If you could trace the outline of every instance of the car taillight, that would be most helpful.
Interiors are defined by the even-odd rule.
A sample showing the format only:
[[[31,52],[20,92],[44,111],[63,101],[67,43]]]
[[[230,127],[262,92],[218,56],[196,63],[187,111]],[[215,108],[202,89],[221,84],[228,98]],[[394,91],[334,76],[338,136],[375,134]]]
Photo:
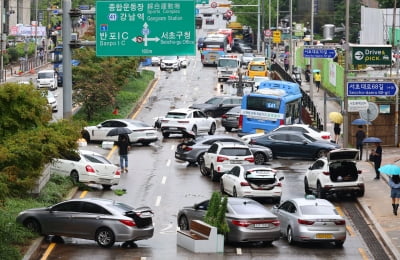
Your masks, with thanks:
[[[280,182],[278,182],[278,184],[277,182],[275,186],[282,187],[282,183]]]
[[[226,160],[229,160],[229,158],[221,156],[217,156],[217,162],[222,162]]]
[[[193,148],[189,146],[183,145],[182,148],[184,151],[189,151],[193,150]]]
[[[178,123],[187,124],[191,123],[188,121],[190,120],[178,120]]]
[[[333,222],[337,225],[345,225],[346,223],[346,221],[344,220],[341,220]]]
[[[86,172],[88,172],[95,173],[95,169],[89,165],[86,165],[85,168]]]
[[[298,218],[298,222],[299,224],[308,225],[313,225],[314,223],[314,221],[299,219]]]
[[[117,169],[115,173],[116,177],[117,176],[121,175],[121,173],[120,169]]]
[[[242,129],[243,123],[243,115],[240,115],[239,118],[238,128],[241,129]]]
[[[328,172],[324,171],[322,173],[327,176],[331,175],[330,174],[329,170]]]
[[[240,186],[250,186],[248,182],[242,181],[241,183],[240,181]]]
[[[160,121],[163,123],[168,123],[170,121],[168,120],[164,120],[164,119]]]
[[[229,117],[225,114],[221,116],[221,118],[226,119]]]
[[[232,224],[236,225],[237,226],[244,227],[248,227],[251,223],[247,221],[237,220],[232,220]]]
[[[330,139],[330,135],[324,135],[320,137],[325,140],[329,140]]]
[[[271,223],[276,226],[279,226],[280,225],[280,221],[278,220],[273,220]]]
[[[247,161],[253,163],[254,161],[254,157],[249,157],[244,159]]]
[[[125,225],[133,227],[134,226],[136,226],[136,223],[134,221],[130,220],[118,220]]]
[[[279,125],[285,125],[285,121],[282,119],[279,120]]]
[[[360,174],[362,173],[362,170],[358,170],[357,173]]]

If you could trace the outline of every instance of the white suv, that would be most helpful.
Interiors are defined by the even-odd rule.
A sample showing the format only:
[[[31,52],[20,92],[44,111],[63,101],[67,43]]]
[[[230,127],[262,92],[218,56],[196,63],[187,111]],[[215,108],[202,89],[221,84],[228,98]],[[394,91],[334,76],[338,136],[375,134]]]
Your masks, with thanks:
[[[213,118],[208,116],[198,109],[183,108],[181,109],[175,109],[168,112],[166,116],[161,118],[161,125],[160,127],[163,137],[167,138],[171,134],[184,134],[182,133],[193,131],[194,135],[197,135],[198,132],[208,132],[209,135],[214,135],[216,128],[216,120]]]
[[[254,164],[254,157],[249,147],[246,145],[234,142],[214,142],[208,150],[208,151],[204,153],[203,158],[200,162],[200,169],[201,173],[205,176],[210,175],[212,181],[218,181],[225,172],[230,170],[236,165],[250,164]]]
[[[364,195],[365,190],[363,178],[361,171],[356,168],[356,159],[357,161],[359,151],[357,149],[345,148],[330,151],[327,155],[327,157],[318,158],[309,168],[306,173],[304,181],[305,193],[308,194],[315,193],[320,198],[326,198],[326,196],[336,194],[334,195],[349,194],[361,197]]]
[[[56,72],[57,71],[51,70],[41,70],[43,71],[39,71],[37,75],[37,87],[38,89],[43,88],[48,88],[49,90],[53,90],[57,89],[58,83],[58,76]]]

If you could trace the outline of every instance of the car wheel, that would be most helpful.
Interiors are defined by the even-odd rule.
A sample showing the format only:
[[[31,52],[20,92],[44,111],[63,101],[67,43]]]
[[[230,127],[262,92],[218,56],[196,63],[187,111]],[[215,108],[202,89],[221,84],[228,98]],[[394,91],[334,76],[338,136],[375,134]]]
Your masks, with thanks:
[[[214,170],[214,166],[212,165],[211,164],[210,172],[210,176],[212,181],[215,182],[219,180],[218,175],[218,173]]]
[[[107,185],[109,184],[105,185],[107,184],[102,184],[103,189],[106,190],[110,190],[112,185]]]
[[[336,241],[334,241],[334,243],[335,247],[339,248],[343,247],[344,241],[340,240]]]
[[[204,162],[204,158],[203,157],[204,153],[203,153],[199,155],[197,159],[197,164],[200,165]]]
[[[170,134],[166,132],[162,132],[162,134],[164,138],[168,138]]]
[[[236,187],[233,187],[232,195],[233,197],[237,197],[237,194]]]
[[[32,218],[27,218],[23,223],[24,226],[31,231],[40,234],[41,232],[41,228],[40,224],[36,219]]]
[[[254,162],[256,165],[260,165],[265,164],[267,160],[266,161],[266,157],[263,153],[259,152],[256,152],[258,153],[254,153]]]
[[[305,194],[311,194],[312,193],[309,187],[308,180],[305,176],[304,180],[304,184]]]
[[[77,184],[79,181],[79,175],[77,171],[72,171],[70,175],[71,178],[74,184]]]
[[[95,237],[95,239],[99,246],[103,247],[108,248],[113,246],[115,242],[115,236],[112,230],[108,228],[99,228],[101,229],[97,230]]]
[[[195,136],[197,136],[197,127],[195,124],[192,128],[192,130]]]
[[[317,197],[321,199],[325,199],[326,197],[325,191],[323,189],[319,181],[317,184]]]
[[[264,245],[269,247],[272,246],[273,241],[263,241]]]
[[[189,222],[186,216],[184,215],[182,215],[179,219],[178,225],[179,225],[180,230],[189,230]]]
[[[316,155],[316,159],[323,157],[325,157],[327,155],[328,151],[329,150],[323,149],[322,149],[318,151]]]
[[[210,135],[214,135],[215,131],[216,131],[216,127],[215,123],[212,123],[212,124],[208,133]]]
[[[290,245],[293,245],[294,244],[293,233],[292,228],[289,226],[287,230],[287,240]]]
[[[210,174],[207,168],[206,168],[204,160],[203,160],[200,165],[200,171],[203,176],[208,176]]]
[[[90,141],[90,134],[86,131],[85,130],[82,134],[82,136],[86,141],[88,144]]]
[[[227,132],[231,132],[232,130],[232,128],[230,127],[225,127],[225,129]]]
[[[144,146],[147,146],[151,143],[149,142],[142,142],[143,147]]]
[[[220,184],[220,190],[221,194],[225,194],[225,191],[223,182],[221,179]]]
[[[365,188],[360,188],[360,189],[357,194],[358,197],[363,197],[365,193]]]
[[[276,204],[280,204],[281,198],[282,197],[275,197],[277,198],[273,198],[273,203]]]

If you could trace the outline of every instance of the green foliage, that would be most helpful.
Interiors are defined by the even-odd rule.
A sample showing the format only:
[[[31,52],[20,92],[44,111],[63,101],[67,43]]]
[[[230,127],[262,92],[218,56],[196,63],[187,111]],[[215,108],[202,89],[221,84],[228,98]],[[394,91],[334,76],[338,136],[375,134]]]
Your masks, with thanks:
[[[229,232],[229,228],[228,224],[226,220],[227,202],[228,202],[227,196],[222,196],[220,192],[213,192],[210,200],[208,205],[208,209],[206,214],[204,218],[204,221],[209,225],[217,227],[217,230],[218,234],[225,234]]]
[[[7,49],[7,53],[9,58],[9,62],[17,62],[19,57],[18,54],[18,53],[15,47],[11,47]]]

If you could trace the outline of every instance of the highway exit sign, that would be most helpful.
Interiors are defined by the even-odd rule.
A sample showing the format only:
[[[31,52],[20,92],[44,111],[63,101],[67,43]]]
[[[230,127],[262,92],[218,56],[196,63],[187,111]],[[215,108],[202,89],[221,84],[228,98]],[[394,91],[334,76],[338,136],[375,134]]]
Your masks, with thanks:
[[[351,49],[352,60],[352,64],[357,65],[365,65],[363,64],[372,65],[390,65],[392,61],[391,56],[392,50],[391,46],[375,46],[371,45],[371,46],[350,45]]]
[[[195,1],[191,0],[133,0],[129,1],[96,1],[96,56],[174,56],[195,55],[196,51],[195,18]]]

